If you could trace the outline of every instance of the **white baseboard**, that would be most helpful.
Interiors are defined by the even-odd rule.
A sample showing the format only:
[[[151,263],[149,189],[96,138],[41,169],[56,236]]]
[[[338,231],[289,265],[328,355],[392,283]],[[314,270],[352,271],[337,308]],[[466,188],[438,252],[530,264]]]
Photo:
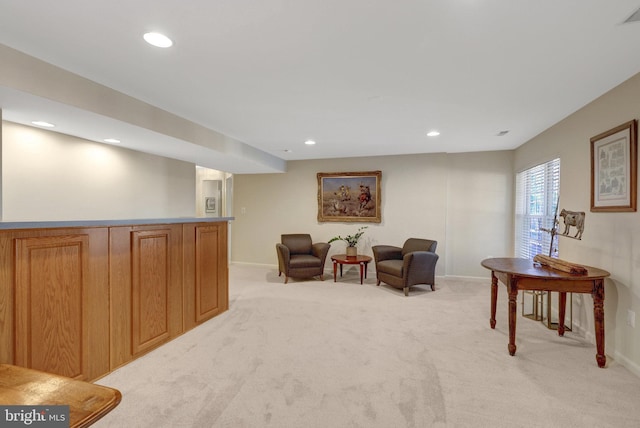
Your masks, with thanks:
[[[487,277],[468,276],[456,275],[436,275],[436,278],[445,279],[450,279],[454,280],[458,279],[463,280],[479,280],[486,281],[491,279]],[[229,265],[249,266],[278,269],[278,264],[268,264],[251,262],[235,261],[230,261]],[[332,266],[329,260],[329,263],[325,264],[325,271],[332,271]],[[375,272],[375,264],[373,261],[369,263],[369,267],[371,271]]]
[[[580,336],[585,338],[588,342],[595,345],[596,341],[595,340],[595,336],[594,332],[589,329],[586,329],[581,326],[578,322],[574,321],[573,320],[572,328],[573,332]]]
[[[484,281],[490,283],[492,279],[485,277],[468,276],[454,275],[446,275],[442,276],[436,276],[436,278],[450,279],[453,280],[473,280]]]
[[[244,266],[251,267],[264,268],[277,270],[279,265],[275,264],[265,264],[250,262],[231,261],[228,265]],[[325,264],[324,273],[333,275],[333,269],[330,264],[328,268]]]
[[[229,265],[248,266],[277,269],[278,268],[278,264],[262,264],[250,262],[231,261],[230,263],[229,261]]]
[[[634,374],[639,377],[640,377],[640,366],[618,352],[616,350],[613,355],[613,358],[623,366],[629,370]]]
[[[468,276],[450,275],[436,275],[436,280],[440,279],[459,280],[469,280],[486,281],[490,281],[490,279],[483,277]],[[278,269],[278,264],[264,264],[251,262],[231,261],[230,260],[229,265],[248,266],[274,269]],[[331,264],[325,266],[324,272],[333,274],[333,268]],[[372,261],[370,264],[370,273],[375,274],[375,268]]]
[[[623,355],[618,351],[614,351],[612,357],[616,361],[622,366],[626,368],[639,378],[640,376],[640,366]],[[594,332],[590,330],[586,330],[578,323],[574,322],[572,328],[575,333],[580,336],[584,337],[587,341],[595,346],[596,342]],[[607,352],[605,348],[605,355]]]

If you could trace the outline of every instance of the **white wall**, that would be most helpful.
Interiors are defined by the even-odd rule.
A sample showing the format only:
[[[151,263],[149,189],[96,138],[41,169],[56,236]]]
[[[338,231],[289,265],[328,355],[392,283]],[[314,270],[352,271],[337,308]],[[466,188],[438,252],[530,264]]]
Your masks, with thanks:
[[[189,163],[141,153],[104,144],[100,144],[66,135],[4,121],[2,125],[2,221],[43,221],[158,218],[181,217],[193,217],[195,212],[195,166]]]
[[[511,254],[510,238],[512,227],[512,151],[466,154],[439,154],[354,158],[288,162],[288,172],[282,174],[234,175],[234,211],[236,219],[233,223],[232,261],[270,265],[277,265],[275,246],[283,233],[310,233],[314,241],[327,241],[333,236],[354,233],[360,225],[369,225],[359,246],[360,253],[372,255],[371,246],[379,244],[401,245],[409,236],[438,240],[437,252],[440,256],[436,275],[451,275],[488,277],[488,272],[480,266],[480,261],[488,256]],[[317,218],[317,172],[375,171],[381,169],[382,223],[318,223]],[[344,243],[338,241],[333,244],[329,254],[344,253]]]
[[[482,259],[493,257],[508,257],[513,255],[513,194],[514,178],[512,170],[513,151],[497,152],[448,154],[447,210],[447,227],[446,234],[447,244],[446,271],[447,275],[468,276],[482,276],[489,274],[479,268],[479,264]]]
[[[581,241],[560,237],[559,258],[604,269],[611,273],[611,278],[605,282],[605,325],[606,353],[640,375],[640,322],[635,329],[627,325],[627,314],[630,309],[640,316],[640,213],[590,213],[590,138],[640,116],[640,73],[552,127],[516,150],[514,161],[515,170],[520,171],[527,167],[559,156],[561,160],[560,208],[586,213],[584,234]],[[590,296],[582,294],[573,297],[573,319],[578,331],[595,342],[593,335],[593,302]]]

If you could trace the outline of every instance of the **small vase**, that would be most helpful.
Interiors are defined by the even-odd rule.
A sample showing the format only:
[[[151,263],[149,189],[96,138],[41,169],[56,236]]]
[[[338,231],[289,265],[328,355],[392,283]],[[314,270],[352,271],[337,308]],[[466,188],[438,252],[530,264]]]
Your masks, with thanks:
[[[353,247],[350,246],[346,247],[346,253],[347,257],[356,257],[357,255],[357,247]]]

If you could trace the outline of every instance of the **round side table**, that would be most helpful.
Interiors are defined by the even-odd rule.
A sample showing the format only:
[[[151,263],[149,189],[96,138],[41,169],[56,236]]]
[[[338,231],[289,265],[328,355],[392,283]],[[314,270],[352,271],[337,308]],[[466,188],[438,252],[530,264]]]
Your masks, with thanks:
[[[330,256],[333,264],[334,282],[338,281],[337,280],[337,266],[340,265],[340,277],[342,277],[343,271],[343,265],[356,265],[356,264],[360,265],[360,281],[363,285],[363,277],[366,278],[367,272],[367,265],[373,259],[369,256],[360,255],[354,256],[348,256],[345,254],[337,254],[339,255]]]

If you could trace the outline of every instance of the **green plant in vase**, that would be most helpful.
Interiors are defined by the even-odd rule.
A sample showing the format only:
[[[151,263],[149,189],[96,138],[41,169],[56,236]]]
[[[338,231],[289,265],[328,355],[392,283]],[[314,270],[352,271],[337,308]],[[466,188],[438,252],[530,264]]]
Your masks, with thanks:
[[[343,237],[339,235],[332,238],[327,242],[330,243],[340,240],[347,242],[347,251],[346,249],[347,256],[357,256],[357,245],[360,239],[363,235],[365,230],[369,226],[362,226],[357,230],[355,234]]]

